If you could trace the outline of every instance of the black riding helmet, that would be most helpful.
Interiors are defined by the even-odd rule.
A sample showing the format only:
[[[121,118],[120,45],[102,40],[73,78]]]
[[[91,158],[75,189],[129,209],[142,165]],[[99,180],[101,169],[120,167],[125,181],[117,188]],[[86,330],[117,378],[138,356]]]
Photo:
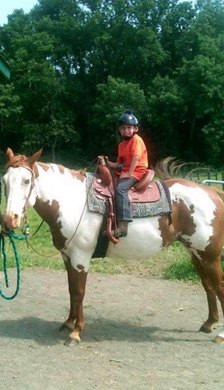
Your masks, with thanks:
[[[125,113],[124,113],[119,117],[118,122],[118,126],[125,125],[129,125],[138,126],[138,120],[133,113],[132,110],[126,110]]]

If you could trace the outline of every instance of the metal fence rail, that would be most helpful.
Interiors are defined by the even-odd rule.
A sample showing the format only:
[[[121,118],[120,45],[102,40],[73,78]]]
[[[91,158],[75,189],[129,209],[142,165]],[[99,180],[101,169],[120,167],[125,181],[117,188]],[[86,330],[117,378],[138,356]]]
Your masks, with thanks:
[[[207,185],[214,184],[221,184],[222,186],[223,191],[224,189],[224,182],[223,180],[219,180],[205,179],[206,180],[202,180],[202,184],[209,184]]]

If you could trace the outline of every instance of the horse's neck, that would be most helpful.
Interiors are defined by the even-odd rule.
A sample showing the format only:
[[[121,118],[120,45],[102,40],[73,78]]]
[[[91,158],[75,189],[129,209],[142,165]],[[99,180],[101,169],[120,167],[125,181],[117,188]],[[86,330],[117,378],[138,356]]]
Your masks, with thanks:
[[[71,212],[78,213],[76,210],[82,208],[86,201],[86,180],[84,176],[78,172],[66,168],[56,164],[47,164],[37,163],[36,167],[38,171],[36,177],[37,201],[35,207],[39,215],[41,211],[41,207],[44,208],[44,212],[58,208],[66,210],[70,208]]]

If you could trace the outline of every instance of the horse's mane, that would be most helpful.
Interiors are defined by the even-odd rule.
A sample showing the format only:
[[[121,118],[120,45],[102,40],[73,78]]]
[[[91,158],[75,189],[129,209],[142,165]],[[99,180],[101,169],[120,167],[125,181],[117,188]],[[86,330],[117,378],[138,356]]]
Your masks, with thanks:
[[[86,171],[83,169],[76,170],[71,168],[65,167],[64,165],[55,163],[50,163],[38,162],[38,164],[44,168],[44,167],[48,169],[52,168],[53,165],[55,165],[58,167],[59,171],[62,175],[66,172],[64,171],[68,171],[72,174],[71,175],[83,181],[86,176]]]
[[[19,154],[15,154],[14,156],[10,158],[6,164],[6,170],[10,167],[14,168],[19,167],[30,167],[28,156]],[[71,175],[76,177],[83,181],[85,176],[86,176],[86,172],[82,169],[76,171],[76,170],[69,168],[66,167],[60,164],[54,164],[57,165],[59,170],[63,175],[65,171],[66,170],[70,171]],[[53,163],[38,162],[38,164],[47,170],[47,169],[51,168],[52,164]]]

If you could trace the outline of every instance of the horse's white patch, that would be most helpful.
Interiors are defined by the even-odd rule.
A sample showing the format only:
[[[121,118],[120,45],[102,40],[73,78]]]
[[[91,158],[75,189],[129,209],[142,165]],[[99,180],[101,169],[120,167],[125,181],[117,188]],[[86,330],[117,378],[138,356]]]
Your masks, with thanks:
[[[170,187],[171,197],[172,201],[180,202],[180,200],[184,202],[190,212],[193,219],[193,223],[195,224],[195,233],[191,236],[183,234],[181,236],[184,240],[190,244],[190,247],[194,252],[199,258],[198,251],[204,251],[208,245],[210,241],[209,240],[213,233],[212,222],[215,216],[216,206],[206,191],[199,187],[189,187],[180,183],[176,183]]]
[[[38,195],[44,202],[48,202],[50,204],[54,201],[58,202],[59,208],[59,219],[62,223],[65,235],[65,236],[70,235],[70,227],[75,226],[79,220],[80,216],[80,212],[85,208],[85,181],[82,182],[72,175],[69,169],[65,169],[65,173],[61,173],[57,165],[50,165],[51,169],[45,170],[40,166],[38,166],[39,175],[36,180],[38,188]]]
[[[128,230],[128,236],[120,239],[118,244],[115,245],[110,242],[106,256],[114,258],[137,259],[146,259],[153,255],[155,255],[161,251],[163,243],[159,226],[159,217],[152,217],[150,218],[146,218],[134,219],[133,222],[129,223]]]

